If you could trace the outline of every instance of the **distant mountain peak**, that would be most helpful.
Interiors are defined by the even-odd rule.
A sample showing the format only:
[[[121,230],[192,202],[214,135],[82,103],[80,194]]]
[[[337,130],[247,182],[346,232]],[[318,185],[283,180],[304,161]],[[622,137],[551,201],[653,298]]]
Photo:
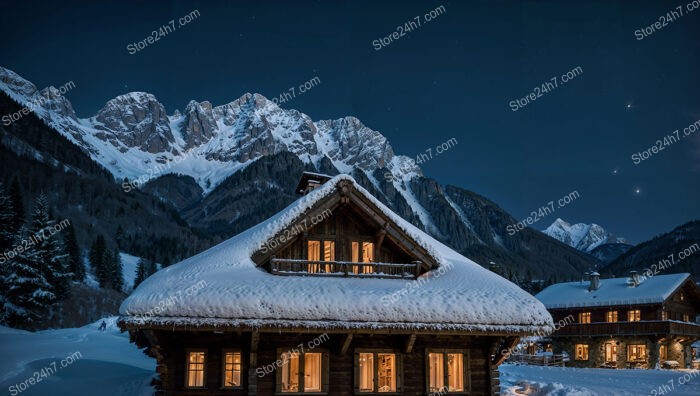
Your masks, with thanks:
[[[593,223],[589,224],[582,223],[572,224],[558,217],[543,233],[581,251],[589,253],[602,244],[619,243],[627,244],[628,242],[623,238],[618,238],[599,225]]]

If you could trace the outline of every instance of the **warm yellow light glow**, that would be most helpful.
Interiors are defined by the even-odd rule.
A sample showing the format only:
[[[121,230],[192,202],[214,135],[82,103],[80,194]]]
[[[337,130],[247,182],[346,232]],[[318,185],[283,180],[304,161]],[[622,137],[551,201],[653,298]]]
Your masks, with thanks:
[[[396,359],[395,354],[381,353],[377,354],[378,366],[378,392],[396,392]]]
[[[322,353],[304,353],[304,392],[321,392],[322,374]]]
[[[580,313],[579,314],[579,323],[586,324],[592,323],[591,322],[591,312],[582,312]]]
[[[437,392],[443,390],[445,385],[444,382],[444,354],[440,353],[429,353],[429,386],[430,392]]]
[[[463,354],[459,353],[447,353],[448,390],[451,392],[464,391],[464,379]]]
[[[590,347],[586,344],[576,344],[575,349],[576,349],[575,358],[577,360],[588,360],[589,348]]]
[[[359,392],[374,392],[374,353],[359,353]]]
[[[310,261],[320,261],[321,255],[321,242],[317,240],[309,240],[307,243],[307,259]],[[310,263],[308,271],[314,273],[320,272],[320,268],[319,264],[315,263]]]
[[[236,387],[241,386],[241,352],[226,352],[224,359],[224,387]]]
[[[204,387],[204,379],[205,357],[205,352],[189,352],[188,357],[188,366],[187,387]]]
[[[628,346],[628,361],[635,362],[641,362],[646,361],[647,356],[647,352],[646,345],[642,344],[633,344]]]
[[[606,321],[610,323],[613,322],[617,322],[618,320],[618,311],[608,311],[606,315]]]
[[[628,311],[628,321],[631,322],[636,321],[640,321],[641,319],[641,311],[638,309],[634,310],[632,310]]]
[[[294,354],[290,352],[282,353],[281,360],[283,363],[281,369],[281,391],[284,392],[290,393],[299,391],[299,354]]]

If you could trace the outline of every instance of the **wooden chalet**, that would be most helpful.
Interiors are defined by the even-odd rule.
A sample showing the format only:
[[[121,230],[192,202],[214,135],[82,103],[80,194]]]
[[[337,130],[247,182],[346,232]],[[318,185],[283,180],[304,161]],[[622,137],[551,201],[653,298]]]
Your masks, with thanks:
[[[270,395],[297,394],[330,395],[384,394],[405,395],[493,395],[499,393],[498,366],[520,337],[549,329],[553,322],[543,305],[521,289],[455,252],[400,218],[345,174],[332,178],[306,173],[298,189],[304,196],[270,219],[198,255],[160,271],[143,282],[122,304],[119,325],[130,333],[131,340],[157,360],[157,390],[161,395]]]
[[[570,356],[569,365],[577,367],[634,368],[653,368],[657,367],[678,368],[693,367],[692,344],[700,339],[700,324],[697,320],[700,309],[700,289],[688,273],[679,274],[657,275],[643,279],[634,271],[626,278],[599,279],[599,273],[592,273],[589,281],[561,283],[553,285],[540,292],[536,297],[545,304],[555,321],[564,324],[546,340],[556,354],[567,352]]]

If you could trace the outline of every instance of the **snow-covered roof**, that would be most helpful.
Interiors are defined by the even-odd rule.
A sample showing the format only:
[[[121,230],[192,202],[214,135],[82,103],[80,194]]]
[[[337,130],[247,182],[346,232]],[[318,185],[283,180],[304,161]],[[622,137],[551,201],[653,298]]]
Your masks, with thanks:
[[[552,319],[543,304],[515,285],[454,251],[399,217],[360,186],[349,175],[339,175],[295,202],[269,219],[197,255],[159,271],[139,285],[120,307],[121,321],[127,325],[175,325],[229,327],[247,326],[260,327],[355,328],[471,331],[531,333],[552,325]],[[430,254],[439,266],[421,276],[422,280],[314,277],[273,275],[257,267],[251,257],[262,245],[309,211],[317,203],[337,191],[337,183],[346,180]],[[195,293],[187,293],[198,283],[201,287]]]
[[[570,282],[551,285],[535,296],[549,309],[583,307],[630,305],[662,303],[679,287],[689,278],[690,274],[686,273],[677,274],[657,275],[645,278],[639,285],[632,287],[632,282],[629,277],[619,278],[601,279],[599,289],[592,291],[588,290],[589,282]]]

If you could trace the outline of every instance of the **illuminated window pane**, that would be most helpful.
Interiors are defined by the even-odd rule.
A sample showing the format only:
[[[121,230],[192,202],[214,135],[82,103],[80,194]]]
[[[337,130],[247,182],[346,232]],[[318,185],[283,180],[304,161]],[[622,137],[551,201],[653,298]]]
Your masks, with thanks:
[[[378,392],[396,392],[396,358],[394,354],[377,353],[378,369]]]
[[[444,382],[444,354],[440,353],[429,353],[429,386],[430,392],[438,392],[443,390],[445,385]]]
[[[224,387],[237,387],[241,386],[241,352],[226,352],[224,359]]]
[[[587,324],[591,323],[591,313],[589,312],[582,312],[580,313],[579,314],[579,323]]]
[[[322,364],[322,353],[306,353],[304,356],[304,392],[321,392],[321,388],[322,376],[321,372]]]
[[[205,357],[205,352],[188,352],[188,376],[187,387],[204,387],[204,379]]]
[[[359,392],[374,392],[374,353],[359,353]]]
[[[667,346],[665,345],[660,345],[659,353],[661,362],[662,361],[664,361],[668,360],[667,356],[668,356]]]
[[[308,250],[307,259],[310,261],[320,261],[321,257],[321,242],[317,240],[309,240],[307,243]],[[313,273],[320,272],[320,265],[317,263],[310,263],[308,271]]]
[[[452,392],[459,391],[464,391],[464,383],[463,354],[459,353],[448,353],[447,356],[448,387],[448,391]]]
[[[335,261],[335,241],[324,241],[323,260],[326,261]],[[325,272],[330,273],[334,271],[331,264],[327,264],[325,267]]]
[[[617,322],[618,320],[618,312],[616,311],[609,311],[608,313],[607,311],[606,321],[609,322]]]
[[[628,311],[628,321],[632,322],[635,321],[640,321],[641,319],[641,311],[637,309],[638,310],[632,310]]]
[[[359,262],[360,254],[360,246],[359,242],[352,242],[351,245],[351,261],[355,263]],[[356,274],[360,273],[359,272],[359,266],[352,266],[352,272]]]
[[[294,354],[290,352],[282,353],[281,360],[282,360],[281,375],[281,391],[289,393],[294,392],[299,392],[299,358],[300,358],[299,354]]]
[[[576,349],[575,358],[577,360],[588,360],[588,358],[589,348],[587,344],[576,344],[575,349]]]
[[[646,351],[646,345],[641,344],[639,345],[628,345],[628,361],[646,361],[647,356]]]
[[[374,243],[370,242],[363,242],[362,245],[363,252],[363,256],[362,261],[366,263],[374,262]],[[365,266],[363,273],[372,273],[374,269],[370,266]]]
[[[612,343],[606,343],[605,346],[605,361],[608,362],[616,362],[617,360],[617,346],[616,344],[611,342]]]

